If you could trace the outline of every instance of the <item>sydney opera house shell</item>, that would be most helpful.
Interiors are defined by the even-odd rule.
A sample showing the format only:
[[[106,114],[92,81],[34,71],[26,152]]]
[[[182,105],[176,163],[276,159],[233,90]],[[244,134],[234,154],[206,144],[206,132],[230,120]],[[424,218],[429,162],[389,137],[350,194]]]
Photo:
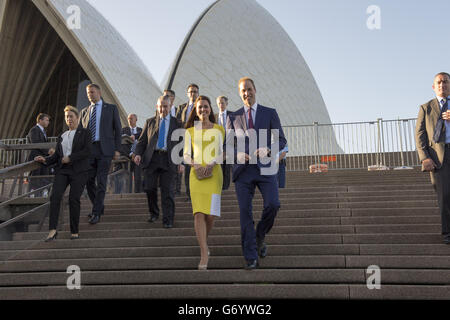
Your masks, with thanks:
[[[61,133],[63,122],[62,108],[68,103],[82,108],[87,102],[84,92],[85,84],[90,81],[100,84],[105,100],[118,105],[124,126],[127,113],[137,113],[140,125],[154,113],[154,103],[164,88],[171,88],[177,92],[177,103],[184,103],[186,87],[189,83],[198,83],[201,93],[213,98],[222,95],[229,96],[229,110],[235,110],[242,105],[236,85],[240,77],[249,76],[255,80],[258,102],[264,105],[276,107],[283,126],[318,123],[330,123],[328,112],[312,74],[299,51],[288,35],[272,16],[254,0],[218,0],[211,4],[200,16],[186,36],[160,87],[135,52],[106,19],[85,0],[0,0],[0,108],[2,115],[0,119],[0,138],[23,137],[35,121],[36,115],[40,112],[48,113],[54,117],[49,129],[50,136]],[[80,9],[80,28],[69,28],[67,24],[71,5]],[[297,139],[306,140],[313,138],[307,136],[287,138],[292,147]],[[332,144],[337,153],[339,148],[333,138]]]

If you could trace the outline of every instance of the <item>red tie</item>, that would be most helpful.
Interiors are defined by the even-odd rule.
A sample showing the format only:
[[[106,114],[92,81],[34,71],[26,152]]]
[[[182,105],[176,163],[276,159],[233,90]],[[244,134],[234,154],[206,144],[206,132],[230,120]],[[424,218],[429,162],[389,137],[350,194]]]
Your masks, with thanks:
[[[254,127],[252,115],[252,109],[250,106],[248,113],[249,114],[248,117],[248,127],[249,129],[253,129]]]

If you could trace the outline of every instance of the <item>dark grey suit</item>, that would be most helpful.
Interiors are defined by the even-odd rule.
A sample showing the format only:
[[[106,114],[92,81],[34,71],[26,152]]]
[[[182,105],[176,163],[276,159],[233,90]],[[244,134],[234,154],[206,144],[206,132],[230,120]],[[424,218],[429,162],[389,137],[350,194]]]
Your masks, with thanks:
[[[173,224],[175,211],[174,190],[173,180],[177,171],[177,165],[172,161],[171,157],[172,149],[181,141],[171,141],[172,132],[181,127],[181,123],[174,117],[170,116],[170,122],[166,142],[167,150],[166,152],[156,150],[159,133],[160,121],[159,117],[153,117],[147,120],[139,139],[136,147],[135,154],[142,157],[141,164],[144,171],[144,190],[147,194],[148,203],[150,215],[157,217],[159,216],[159,208],[157,202],[157,188],[159,179],[161,191],[161,199],[163,215],[163,224]]]
[[[93,205],[92,215],[102,215],[104,210],[104,201],[106,190],[108,173],[111,165],[111,161],[116,151],[120,152],[121,140],[121,124],[118,109],[116,105],[110,104],[103,102],[100,118],[99,141],[92,143],[92,151],[90,159],[91,168],[89,172],[89,178],[87,184],[87,189],[89,197]],[[88,106],[81,111],[81,120],[79,126],[89,129],[89,122],[91,115],[92,106]]]
[[[440,140],[436,142],[432,141],[436,124],[441,113],[440,105],[437,99],[433,99],[428,102],[420,106],[416,126],[415,138],[420,162],[430,157],[436,165],[436,169],[430,172],[431,182],[437,194],[439,207],[441,215],[442,229],[442,235],[450,234],[450,144],[445,144],[445,126],[443,126],[443,131],[440,137]]]

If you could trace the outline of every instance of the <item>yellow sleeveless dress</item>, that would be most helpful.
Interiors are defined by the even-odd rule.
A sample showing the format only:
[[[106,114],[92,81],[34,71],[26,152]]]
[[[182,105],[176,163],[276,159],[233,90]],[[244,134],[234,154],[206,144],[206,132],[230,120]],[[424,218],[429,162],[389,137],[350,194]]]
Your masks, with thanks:
[[[216,164],[213,168],[212,177],[200,180],[197,179],[194,169],[191,168],[189,177],[190,191],[193,213],[199,212],[210,215],[220,216],[221,196],[223,177],[222,169],[220,164]],[[223,146],[223,141],[225,134],[224,127],[214,123],[214,127],[210,129],[199,129],[192,127],[186,130],[184,150],[185,154],[191,155],[192,150],[194,163],[201,164],[205,166],[213,161],[215,157],[221,153]]]

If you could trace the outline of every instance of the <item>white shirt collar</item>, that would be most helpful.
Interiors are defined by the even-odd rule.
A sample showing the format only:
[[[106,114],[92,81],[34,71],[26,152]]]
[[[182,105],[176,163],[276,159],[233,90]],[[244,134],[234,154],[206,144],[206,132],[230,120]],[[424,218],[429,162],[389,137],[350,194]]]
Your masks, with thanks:
[[[41,130],[41,131],[45,132],[45,130],[38,122],[37,125]]]
[[[258,103],[255,101],[255,102],[251,107],[254,111],[256,114],[256,111]],[[247,113],[249,109],[250,108],[244,105],[245,111]]]
[[[450,99],[450,96],[446,97],[444,97],[436,96],[436,97],[439,102],[443,99]]]
[[[166,120],[169,120],[171,115],[170,113],[170,111],[164,119]],[[159,119],[161,120],[162,118],[160,115]]]

